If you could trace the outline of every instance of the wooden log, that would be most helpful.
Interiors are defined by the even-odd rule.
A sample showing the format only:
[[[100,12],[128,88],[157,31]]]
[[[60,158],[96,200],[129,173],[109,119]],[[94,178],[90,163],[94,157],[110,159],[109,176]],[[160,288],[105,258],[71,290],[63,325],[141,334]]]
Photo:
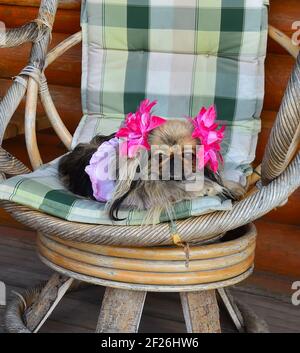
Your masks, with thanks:
[[[219,310],[215,290],[209,290],[211,291],[193,292],[188,292],[180,293],[181,302],[187,330],[188,333],[220,333],[221,331],[220,323],[219,318]]]
[[[293,37],[292,39],[284,33],[273,26],[269,24],[269,37],[271,38],[283,48],[286,50],[285,54],[287,53],[289,54],[296,59],[299,53],[299,46],[294,43],[298,43],[298,36],[300,41],[300,32],[295,38]]]
[[[6,28],[18,27],[28,22],[33,20],[37,17],[38,11],[37,7],[20,6],[4,5],[0,5],[0,20],[5,22]],[[66,33],[77,33],[80,29],[80,10],[62,9],[58,9],[53,29],[53,32]]]
[[[14,115],[9,124],[6,130],[4,137],[4,139],[10,139],[16,137],[16,136],[24,134],[25,131],[24,126],[24,113],[19,111],[14,114]],[[39,115],[37,120],[36,127],[37,131],[43,130],[51,128],[51,125],[46,115]]]
[[[54,131],[48,129],[44,131],[38,131],[37,135],[38,139],[38,142],[42,152],[43,158],[46,163],[62,155],[67,152],[67,151],[56,135],[52,132]],[[30,163],[26,149],[24,136],[20,135],[12,139],[5,140],[3,144],[8,151],[12,154],[21,159],[25,161],[25,165],[29,167]]]
[[[269,37],[268,42],[267,48],[267,52],[270,54],[277,54],[284,55],[288,55],[287,51],[274,40],[273,39]],[[289,35],[289,37],[291,41],[291,37]],[[294,48],[297,48],[295,45]],[[286,35],[288,35],[287,33]]]
[[[140,291],[134,291],[111,288],[107,287],[105,293],[103,300],[98,322],[96,332],[101,333],[136,333],[138,330],[142,313],[146,296],[146,292]]]
[[[295,65],[295,61],[290,55],[286,55],[268,54],[266,61],[266,88],[265,86],[266,93],[264,103],[264,109],[269,110],[278,111],[283,96],[293,67]]]
[[[76,87],[80,87],[81,83],[81,45],[79,44],[69,50],[60,57],[56,59],[54,63],[49,66],[46,70],[46,75],[48,83],[64,86]],[[10,79],[11,77],[16,76],[27,63],[28,61],[31,46],[29,43],[16,48],[1,49],[0,64],[0,78]],[[53,33],[52,41],[49,48],[51,49],[70,36],[69,34]]]
[[[295,21],[299,21],[299,0],[288,0],[284,1],[278,0],[271,0],[269,19],[269,22],[274,26],[287,34],[292,34],[293,32],[292,25]]]
[[[54,274],[47,283],[40,293],[38,300],[34,301],[32,305],[26,309],[24,315],[26,323],[27,328],[32,332],[36,332],[46,320],[62,298],[71,285],[73,281],[73,279],[58,274]]]
[[[258,142],[256,152],[256,157],[254,163],[255,166],[259,165],[262,161],[262,160],[267,142],[272,128],[275,121],[277,115],[277,111],[273,110],[263,110],[261,116],[261,131],[258,138]]]
[[[255,222],[258,230],[258,238],[256,252],[256,267],[263,271],[275,273],[283,275],[298,277],[299,275],[300,261],[299,253],[300,245],[300,224],[296,225],[282,224],[274,222],[259,220]],[[298,212],[298,219],[299,217],[299,210]]]
[[[41,0],[30,0],[30,2],[27,0],[0,0],[0,5],[10,5],[21,6],[36,7],[40,7]],[[59,0],[58,8],[67,9],[79,10],[81,6],[81,0]]]
[[[284,33],[290,38],[291,38],[295,31],[292,27],[294,22],[299,20],[299,0],[288,0],[284,1],[276,0],[272,0],[271,2],[269,16],[269,23]],[[283,49],[276,43],[273,40],[269,39],[268,48],[268,53],[286,54],[285,50]]]
[[[300,226],[299,209],[300,211],[300,188],[293,193],[288,200],[288,203],[283,206],[272,211],[263,218],[265,220],[271,222],[275,222],[274,228],[275,226],[277,229],[277,223],[281,223],[278,227],[280,228],[288,225],[295,226]],[[291,229],[287,229],[287,234],[292,233]],[[300,228],[298,231],[300,235]],[[268,231],[266,228],[266,232]]]
[[[57,85],[49,85],[49,89],[55,105],[57,108],[60,115],[67,124],[67,126],[71,133],[73,133],[79,122],[82,116],[81,101],[81,93],[79,87],[72,87]],[[11,84],[11,80],[0,79],[0,97],[3,96]],[[41,117],[45,117],[45,113],[40,102],[38,102],[37,111],[37,122]],[[19,116],[24,116],[25,100],[23,99],[17,111],[21,115]]]

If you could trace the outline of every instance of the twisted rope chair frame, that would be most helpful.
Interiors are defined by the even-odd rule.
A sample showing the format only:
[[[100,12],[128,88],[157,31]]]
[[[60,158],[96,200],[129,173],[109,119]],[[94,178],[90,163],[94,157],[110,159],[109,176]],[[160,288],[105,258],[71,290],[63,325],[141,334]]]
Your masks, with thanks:
[[[250,188],[255,185],[243,200],[235,203],[231,211],[213,213],[177,221],[177,229],[183,242],[206,242],[210,239],[214,239],[220,234],[249,223],[262,216],[285,202],[288,198],[300,185],[300,154],[298,147],[300,136],[300,62],[299,49],[292,44],[290,39],[274,27],[269,26],[269,35],[296,59],[296,64],[294,68],[279,111],[268,141],[262,163],[248,180]],[[37,19],[19,28],[9,30],[5,33],[0,33],[0,48],[17,46],[27,42],[33,42],[29,63],[14,80],[12,85],[0,103],[0,144],[2,142],[7,125],[26,93],[25,122],[25,134],[27,150],[33,169],[37,169],[43,163],[38,147],[36,135],[36,114],[38,94],[52,126],[66,148],[70,150],[72,137],[59,115],[51,97],[44,72],[46,68],[73,46],[81,42],[81,32],[76,33],[62,42],[48,53],[48,46],[51,39],[51,32],[58,5],[58,0],[42,0]],[[66,240],[96,244],[127,246],[145,246],[168,245],[173,244],[168,222],[153,226],[123,226],[95,225],[69,222],[54,217],[8,201],[2,201],[1,206],[20,222],[31,228],[49,235],[55,235]],[[0,176],[5,177],[27,173],[31,172],[23,163],[0,147]],[[261,174],[261,181],[257,182],[259,178],[257,174]]]
[[[300,186],[300,154],[297,150],[300,134],[300,57],[299,55],[268,142],[262,163],[248,180],[250,188],[257,184],[243,200],[234,204],[233,209],[228,212],[219,212],[178,221],[177,228],[183,242],[198,243],[202,244],[218,239],[223,233],[249,223],[284,203],[291,193]],[[37,19],[19,28],[9,30],[5,33],[0,33],[0,48],[17,46],[27,42],[33,42],[29,63],[16,78],[4,98],[0,102],[0,145],[1,145],[7,125],[26,93],[25,122],[25,135],[27,149],[32,167],[36,169],[42,165],[42,159],[38,148],[36,134],[36,113],[38,94],[53,128],[67,149],[71,149],[72,137],[59,115],[52,100],[44,73],[46,68],[73,46],[81,42],[81,32],[72,35],[48,53],[48,46],[51,39],[51,32],[59,0],[42,0]],[[173,244],[168,223],[164,223],[154,226],[117,226],[94,225],[68,222],[8,201],[2,201],[0,205],[22,223],[40,232],[39,239],[44,233],[48,237],[56,237],[62,241],[112,246],[145,247],[167,245]],[[7,327],[10,332],[37,332],[68,289],[72,287],[74,279],[94,283],[91,276],[87,277],[56,267],[50,261],[47,265],[63,275],[54,274],[46,285],[42,285],[26,292],[13,301],[8,308],[6,318]],[[257,320],[252,318],[247,324],[247,316],[250,312],[241,308],[237,309],[227,293],[221,287],[231,285],[247,277],[252,271],[252,267],[238,278],[231,278],[228,283],[218,282],[186,288],[187,291],[217,289],[237,327],[241,331],[246,327],[248,332],[260,332],[257,327],[252,327]],[[0,179],[31,172],[22,162],[0,147]],[[289,38],[272,26],[269,26],[269,35],[289,52],[293,57],[297,57],[299,50],[293,46]],[[130,283],[102,281],[98,279],[95,283],[118,288],[146,291],[149,287],[134,286]],[[49,299],[43,303],[48,290],[58,287],[59,291]],[[249,231],[256,235],[255,227],[248,224]],[[102,332],[100,315],[97,331]],[[182,291],[181,285],[173,290]],[[149,249],[136,249],[135,251],[146,251]],[[164,285],[161,290],[166,291]],[[152,286],[155,291],[159,289]]]

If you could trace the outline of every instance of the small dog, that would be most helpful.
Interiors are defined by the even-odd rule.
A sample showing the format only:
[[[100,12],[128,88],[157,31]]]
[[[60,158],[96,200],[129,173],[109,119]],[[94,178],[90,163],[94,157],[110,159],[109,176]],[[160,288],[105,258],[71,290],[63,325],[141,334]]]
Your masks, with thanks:
[[[244,190],[239,184],[223,180],[220,172],[214,173],[206,166],[204,170],[204,177],[201,188],[188,188],[196,181],[190,181],[188,176],[194,172],[196,167],[196,148],[201,142],[192,136],[194,125],[188,120],[168,120],[162,125],[154,129],[149,133],[148,140],[150,146],[164,146],[164,150],[152,148],[148,156],[148,163],[146,172],[149,176],[155,162],[158,166],[158,173],[155,179],[142,180],[139,176],[141,171],[138,158],[128,159],[125,178],[123,167],[116,162],[116,180],[115,189],[111,199],[107,203],[108,212],[111,219],[115,221],[119,221],[118,213],[121,206],[139,210],[147,210],[147,223],[151,223],[151,219],[164,211],[173,218],[173,207],[174,203],[185,200],[189,200],[206,195],[213,196],[218,195],[224,198],[237,199],[243,194]],[[59,165],[59,174],[62,181],[71,192],[87,198],[94,199],[92,186],[90,178],[85,169],[93,155],[101,144],[115,137],[115,133],[109,136],[95,136],[90,143],[80,144],[71,152],[61,159]],[[182,161],[182,167],[185,171],[182,178],[177,176],[178,172],[174,166],[176,158]],[[169,169],[169,180],[162,179],[162,168],[167,165]],[[190,146],[189,159],[182,153],[184,146]],[[187,158],[190,163],[185,163]]]

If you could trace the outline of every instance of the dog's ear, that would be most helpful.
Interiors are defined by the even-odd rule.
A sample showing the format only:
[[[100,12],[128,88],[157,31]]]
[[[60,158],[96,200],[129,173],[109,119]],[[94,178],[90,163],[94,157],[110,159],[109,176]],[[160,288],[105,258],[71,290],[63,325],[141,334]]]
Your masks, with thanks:
[[[133,190],[135,190],[140,181],[138,181],[133,180],[127,192],[124,194],[119,198],[113,198],[109,203],[109,209],[108,207],[109,215],[110,219],[111,219],[114,221],[122,221],[126,219],[126,218],[121,219],[118,216],[120,209],[124,201],[129,195]]]
[[[204,169],[204,176],[211,180],[212,181],[217,183],[221,186],[223,187],[224,186],[222,177],[218,171],[215,173],[210,169],[206,167]]]
[[[111,139],[115,137],[115,133],[112,134],[107,136],[105,135],[97,135],[91,139],[90,143],[92,146],[96,146],[98,147],[103,143],[110,140]]]
[[[139,166],[140,168],[140,163],[138,158],[128,159],[130,158],[123,158],[125,159],[120,158],[118,168],[118,178],[115,189],[114,193],[111,200],[107,204],[107,206],[110,218],[115,221],[123,220],[118,218],[118,213],[124,201],[129,195],[137,186],[141,180],[136,180],[137,173]]]

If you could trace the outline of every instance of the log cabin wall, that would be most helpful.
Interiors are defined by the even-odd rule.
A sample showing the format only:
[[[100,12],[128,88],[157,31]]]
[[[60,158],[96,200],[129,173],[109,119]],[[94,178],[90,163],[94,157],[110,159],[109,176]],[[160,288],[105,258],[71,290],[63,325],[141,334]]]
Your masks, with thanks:
[[[261,270],[292,276],[300,276],[300,189],[290,199],[287,205],[270,213],[256,223],[259,233],[256,262],[256,267]],[[47,69],[46,74],[53,99],[58,110],[70,131],[73,132],[81,117],[80,87],[81,73],[81,49],[79,45],[70,50]],[[265,145],[272,125],[280,104],[294,61],[287,53],[271,40],[269,40],[266,64],[266,94],[262,118],[262,130],[259,140],[256,163],[261,161]],[[54,26],[51,48],[70,35],[80,30],[79,22],[80,14],[80,0],[62,0],[60,4]],[[7,27],[19,26],[35,18],[38,10],[40,0],[0,0],[0,20],[5,22]],[[18,48],[0,50],[0,97],[4,94],[11,82],[11,78],[17,74],[25,64],[30,49],[30,45],[24,45]],[[270,23],[291,37],[293,33],[292,26],[294,21],[300,20],[300,7],[299,0],[271,0],[270,13]],[[44,161],[48,161],[63,153],[64,149],[52,131],[40,105],[38,111],[38,139]],[[15,114],[7,132],[5,143],[6,148],[28,164],[25,151],[24,137],[20,134],[23,130],[24,100]],[[8,215],[2,212],[0,216],[1,223],[17,226]]]

